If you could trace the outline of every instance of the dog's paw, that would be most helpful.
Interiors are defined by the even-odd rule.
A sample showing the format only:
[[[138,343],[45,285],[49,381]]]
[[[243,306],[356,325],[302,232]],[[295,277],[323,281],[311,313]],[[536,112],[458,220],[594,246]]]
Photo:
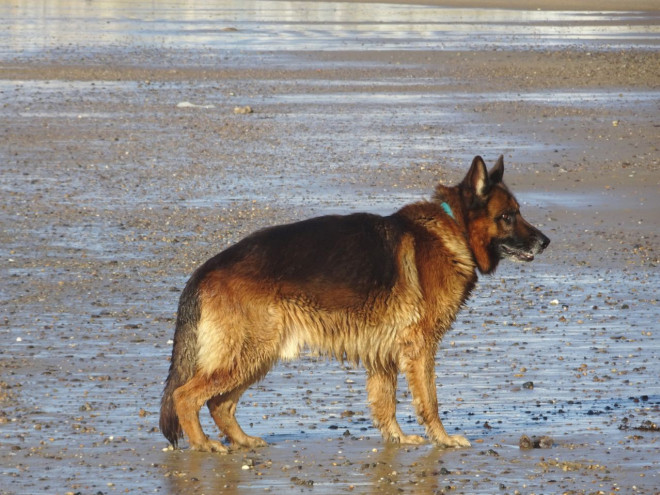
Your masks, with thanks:
[[[264,440],[262,438],[250,436],[246,436],[245,438],[240,441],[232,441],[231,444],[233,448],[249,448],[247,449],[265,447],[269,444]]]
[[[398,444],[417,445],[425,443],[425,439],[418,435],[406,435],[402,433],[388,435],[384,437],[388,443],[394,444]]]
[[[219,441],[208,439],[205,442],[198,444],[190,446],[191,450],[204,452],[227,454],[229,450],[226,446]]]
[[[419,445],[425,443],[425,439],[421,436],[417,435],[402,435],[399,440],[401,444],[406,444]]]
[[[471,445],[469,441],[464,436],[460,435],[450,435],[444,437],[440,439],[436,439],[435,442],[438,446],[454,448],[459,447],[470,447]]]
[[[461,435],[452,435],[449,437],[452,443],[452,446],[459,447],[471,447],[471,445],[467,438]]]

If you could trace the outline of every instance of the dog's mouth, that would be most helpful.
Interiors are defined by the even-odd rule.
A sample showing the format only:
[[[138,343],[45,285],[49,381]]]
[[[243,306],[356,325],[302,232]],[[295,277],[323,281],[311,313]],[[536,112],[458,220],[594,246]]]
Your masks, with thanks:
[[[534,260],[534,253],[530,251],[523,250],[519,248],[514,247],[504,244],[499,245],[502,256],[507,258],[523,262],[529,262]]]

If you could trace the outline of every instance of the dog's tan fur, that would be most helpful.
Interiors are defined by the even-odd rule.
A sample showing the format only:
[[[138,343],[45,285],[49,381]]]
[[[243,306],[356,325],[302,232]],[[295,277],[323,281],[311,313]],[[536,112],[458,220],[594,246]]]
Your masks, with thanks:
[[[233,446],[252,447],[265,445],[264,440],[246,435],[235,420],[237,400],[250,385],[264,377],[277,361],[294,359],[305,349],[366,366],[367,372],[367,392],[376,425],[388,442],[421,443],[424,438],[403,433],[395,418],[397,372],[404,371],[413,397],[414,406],[429,438],[437,444],[452,447],[470,446],[466,437],[447,434],[439,418],[434,377],[435,356],[439,340],[450,327],[477,280],[477,270],[488,274],[494,270],[502,254],[494,251],[494,239],[515,234],[522,239],[528,254],[542,251],[548,239],[522,219],[504,233],[496,218],[505,211],[519,216],[517,202],[501,182],[501,160],[489,175],[481,158],[477,157],[464,181],[456,187],[437,186],[434,201],[409,204],[390,217],[362,216],[321,218],[256,234],[205,264],[191,279],[181,299],[172,361],[161,412],[161,429],[174,445],[183,432],[187,435],[191,449],[224,452],[228,449],[219,441],[209,439],[202,430],[197,414],[206,402],[215,422]],[[307,231],[325,222],[337,231],[336,249],[314,244],[316,238]],[[374,245],[374,261],[361,272],[363,263],[351,268],[352,256],[370,259],[359,247]],[[324,249],[316,262],[305,265],[305,257],[315,255],[304,250]],[[346,279],[333,272],[346,269]],[[384,275],[378,273],[381,257]]]

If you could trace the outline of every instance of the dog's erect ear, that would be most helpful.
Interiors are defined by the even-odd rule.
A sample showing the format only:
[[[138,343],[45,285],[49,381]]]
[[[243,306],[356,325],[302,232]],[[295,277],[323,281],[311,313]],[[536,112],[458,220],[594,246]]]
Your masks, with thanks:
[[[481,156],[476,156],[473,161],[469,171],[463,181],[463,182],[474,194],[477,198],[485,198],[489,191],[490,187],[490,180],[486,166]]]
[[[502,182],[503,175],[504,169],[503,159],[503,155],[500,155],[495,165],[491,169],[489,173],[489,180],[491,185],[497,184]]]

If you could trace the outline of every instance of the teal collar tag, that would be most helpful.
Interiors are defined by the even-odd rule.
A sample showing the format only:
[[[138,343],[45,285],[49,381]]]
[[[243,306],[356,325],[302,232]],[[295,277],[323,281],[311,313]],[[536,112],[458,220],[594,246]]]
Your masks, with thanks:
[[[450,206],[447,202],[443,202],[442,201],[441,206],[446,213],[453,219],[455,219],[455,217],[452,210]]]

